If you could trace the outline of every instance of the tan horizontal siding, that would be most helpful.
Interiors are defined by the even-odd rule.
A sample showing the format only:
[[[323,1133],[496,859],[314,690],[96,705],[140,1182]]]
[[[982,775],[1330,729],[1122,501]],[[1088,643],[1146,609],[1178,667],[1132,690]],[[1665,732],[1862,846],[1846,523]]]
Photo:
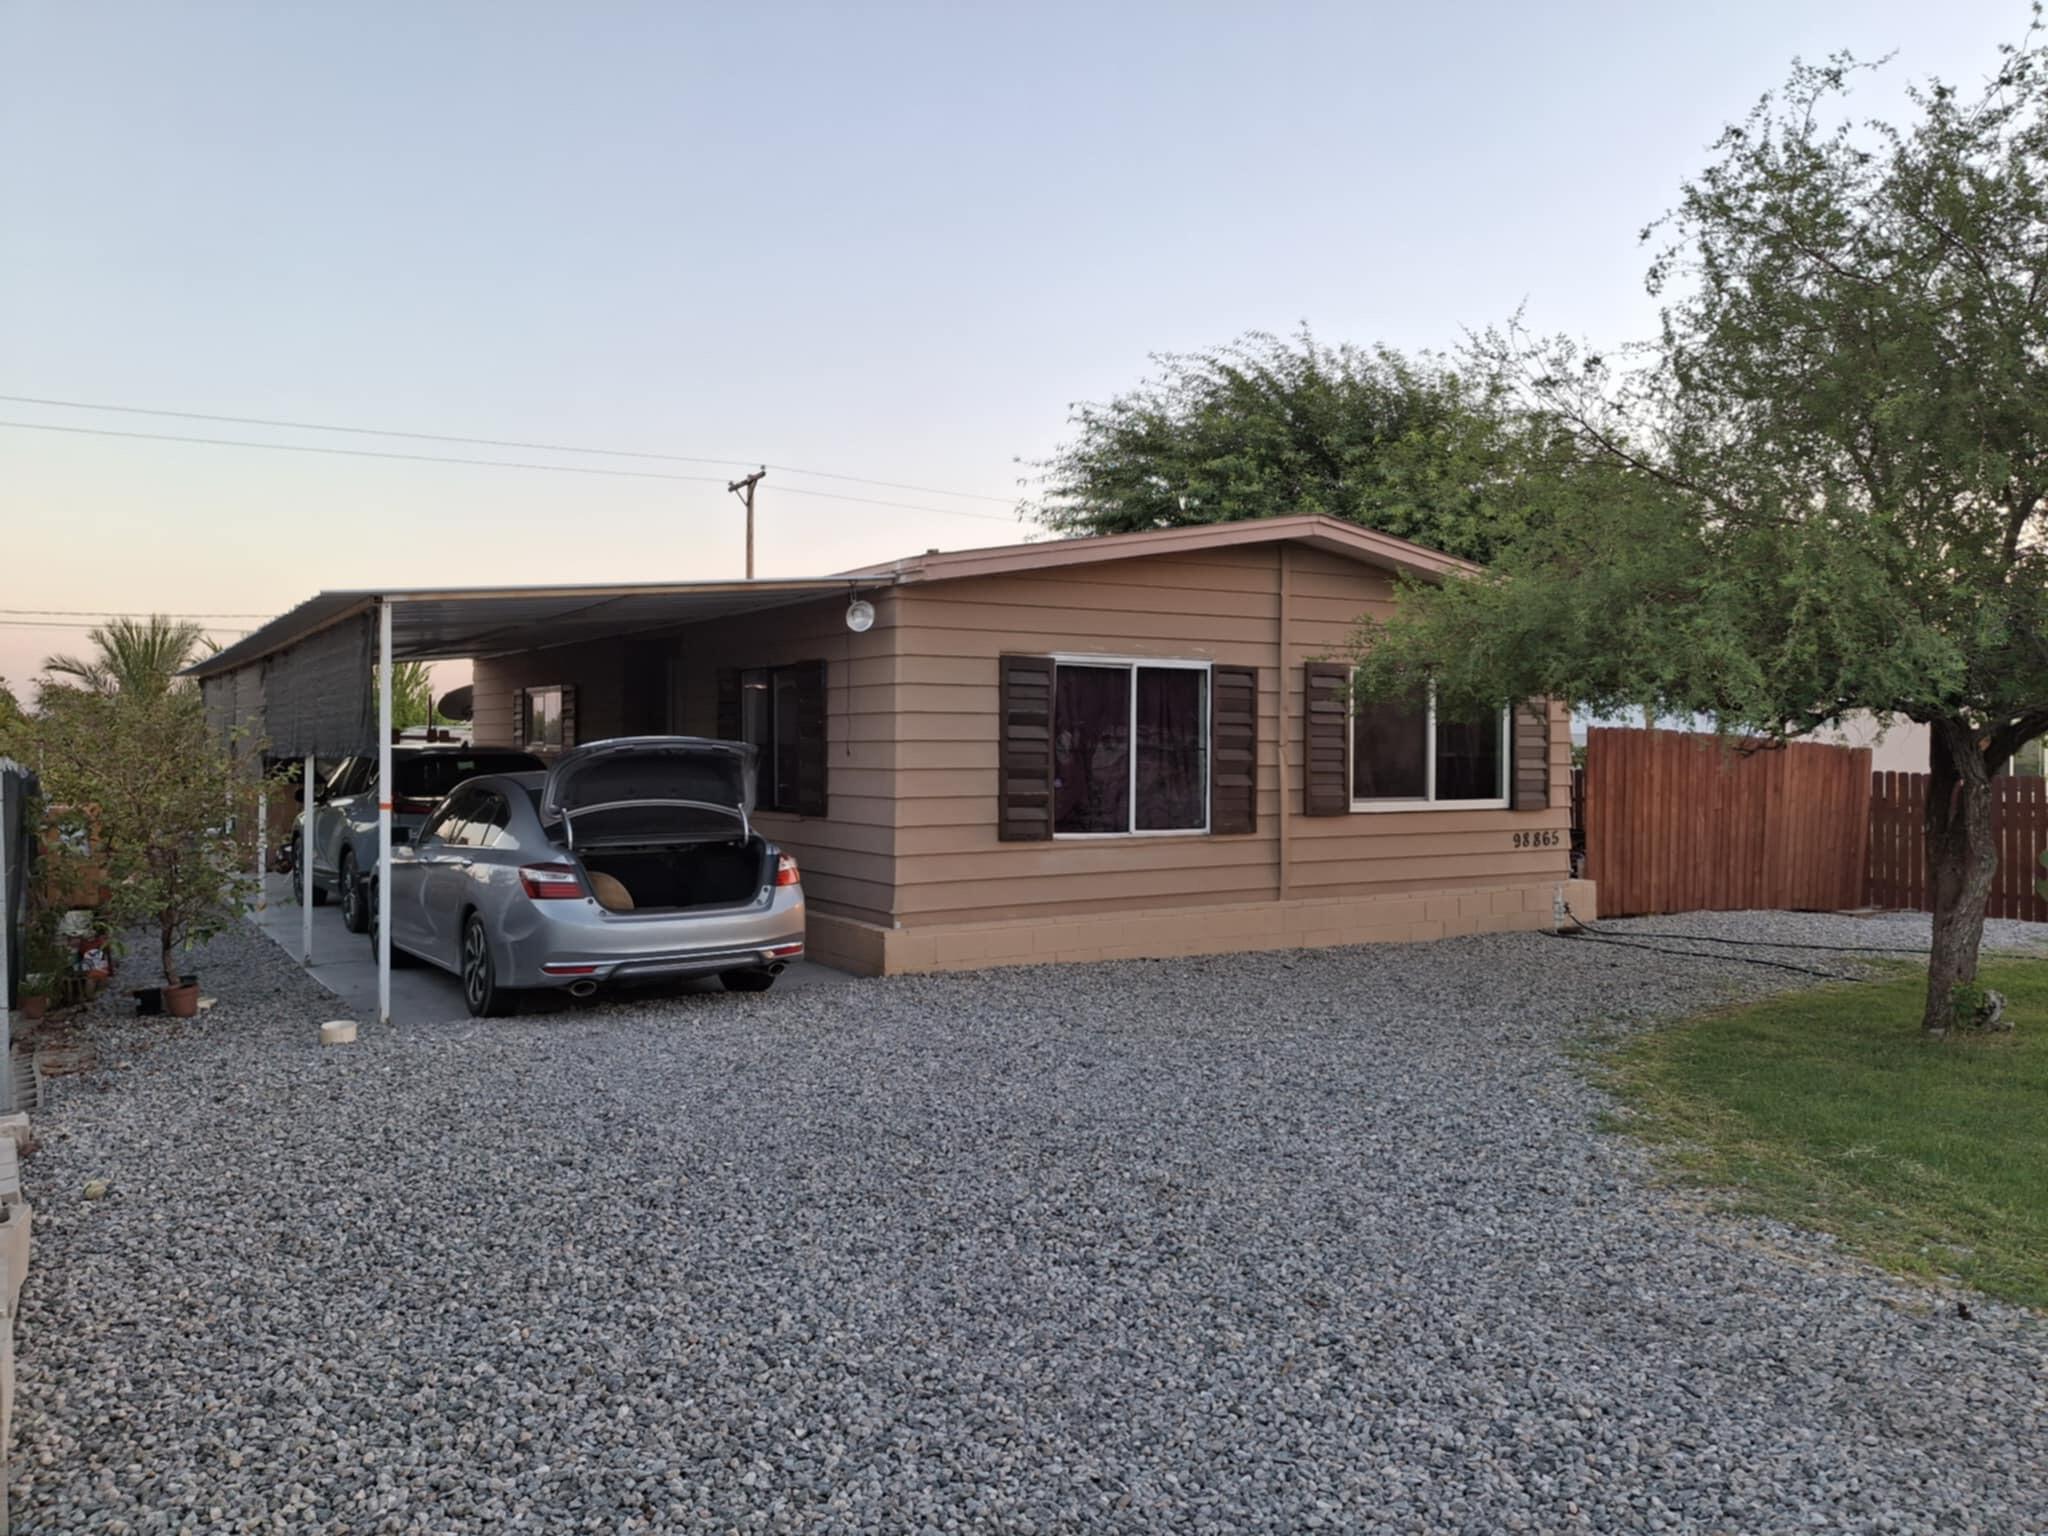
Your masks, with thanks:
[[[910,933],[959,924],[1033,924],[1045,918],[1105,918],[1104,932],[1112,932],[1126,920],[1143,920],[1148,913],[1173,913],[1185,908],[1187,924],[1199,924],[1220,905],[1197,895],[1162,895],[1138,907],[1126,897],[1072,901],[1055,914],[1040,905],[971,909],[905,926]],[[1385,881],[1343,893],[1320,891],[1296,898],[1296,902],[1407,897],[1473,905],[1475,892],[1493,908],[1504,883],[1432,877],[1415,881]],[[1235,935],[1257,928],[1256,922],[1245,922],[1244,907],[1235,907],[1226,923],[1228,930],[1210,952],[1248,948],[1285,948],[1279,944],[1236,944]],[[1359,936],[1316,936],[1303,934],[1303,944],[1357,944]],[[1399,935],[1399,938],[1440,938],[1442,932]],[[1590,902],[1582,896],[1572,902],[1574,911],[1589,909]],[[1086,958],[1118,958],[1118,954],[1102,952]],[[1475,926],[1452,926],[1456,932],[1475,932]],[[1518,906],[1527,904],[1518,890]],[[1487,926],[1479,926],[1476,932],[1487,932]],[[1382,934],[1381,938],[1398,938],[1393,934]],[[1082,958],[1070,951],[1066,958]],[[1543,926],[1539,922],[1519,926]]]
[[[1276,592],[1270,576],[1275,568],[1273,551],[1268,549],[1236,553],[1222,552],[1191,556],[1157,556],[1139,560],[1068,567],[1050,575],[1064,586],[1081,588],[1148,586],[1169,588],[1184,592],[1218,591],[1243,592],[1248,586]],[[936,583],[922,590],[937,592],[959,583]]]
[[[927,797],[899,802],[897,826],[897,849],[899,853],[969,853],[983,847],[985,830],[997,813],[997,799],[992,796]],[[1258,814],[1262,820],[1278,813],[1278,791],[1261,790]],[[1236,835],[1258,837],[1257,833]]]
[[[1271,550],[1183,558],[1134,560],[1091,570],[985,578],[907,589],[902,634],[904,711],[899,718],[897,869],[899,918],[904,924],[953,920],[966,913],[1048,914],[1108,895],[1149,904],[1271,899],[1277,894],[1276,667],[1277,569]],[[1190,835],[1002,844],[996,840],[998,657],[1008,651],[1207,660],[1258,667],[1261,672],[1261,827],[1255,834],[1225,838]]]
[[[1088,899],[1117,898],[1145,904],[1196,897],[1208,903],[1223,899],[1222,892],[1244,892],[1242,899],[1273,899],[1275,882],[1252,878],[1246,866],[1206,863],[1167,869],[1121,868],[1080,878],[1073,874],[1026,876],[1004,871],[986,878],[899,885],[897,896],[900,917],[907,923],[925,914],[945,914],[952,918],[971,910],[996,906],[1044,912],[1063,908],[1086,893]]]
[[[1031,625],[1048,610],[1061,616],[1111,613],[1131,616],[1173,635],[1187,634],[1189,618],[1258,618],[1267,624],[1261,638],[1271,639],[1271,624],[1277,613],[1277,593],[1236,589],[1200,590],[1129,584],[1050,582],[1036,577],[986,578],[959,585],[976,589],[970,593],[939,585],[919,593],[919,623],[941,626],[960,622],[959,610],[967,607],[987,615],[990,626]]]
[[[1132,561],[1090,569],[974,579],[905,590],[899,646],[895,840],[898,918],[907,925],[1108,910],[1119,905],[1177,906],[1275,898],[1279,885],[1278,825],[1283,803],[1292,808],[1292,888],[1301,895],[1478,887],[1565,872],[1567,849],[1514,849],[1514,832],[1565,827],[1569,752],[1560,710],[1553,720],[1553,809],[1539,814],[1498,810],[1361,813],[1331,818],[1299,817],[1302,666],[1309,658],[1347,654],[1361,615],[1391,612],[1394,585],[1384,573],[1338,556],[1299,547],[1289,551],[1289,635],[1279,644],[1279,556],[1272,550]],[[1259,828],[1245,837],[1156,837],[1004,844],[996,841],[998,658],[1004,652],[1082,654],[1090,652],[1255,665],[1259,671]]]
[[[1066,636],[1058,648],[1064,652],[1095,652],[1116,656],[1209,659],[1257,660],[1271,648],[1274,626],[1271,616],[1207,615],[1180,621],[1169,615],[1064,606],[1038,609],[996,604],[983,611],[963,602],[919,622],[912,634],[932,654],[961,656],[978,654],[985,643],[993,642],[998,653],[1046,645],[1046,636]]]

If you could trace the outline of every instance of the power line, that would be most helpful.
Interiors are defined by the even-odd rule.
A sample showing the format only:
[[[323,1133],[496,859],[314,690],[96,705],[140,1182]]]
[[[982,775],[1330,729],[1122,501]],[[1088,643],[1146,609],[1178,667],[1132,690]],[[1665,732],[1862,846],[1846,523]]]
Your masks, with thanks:
[[[178,419],[492,447],[710,465],[736,465],[748,462],[761,463],[758,458],[717,458],[648,451],[561,444],[540,441],[488,438],[229,415],[1,394],[0,401],[58,408],[144,415]],[[781,472],[915,492],[1009,504],[1017,498],[947,490],[918,485],[770,463],[761,467]]]
[[[0,421],[0,428],[236,448],[487,467],[682,482],[723,483],[720,477],[580,466],[492,460],[303,444],[270,443],[43,423]]]
[[[594,466],[548,464],[347,448],[308,444],[271,443],[66,425],[0,420],[0,429],[25,430],[207,446],[457,465],[690,483],[726,484],[724,477],[606,468]],[[1007,516],[852,496],[827,491],[782,487],[790,494],[916,511],[929,514],[1005,522],[1013,521]]]
[[[925,507],[889,500],[883,500],[785,485],[776,486],[776,494],[815,497],[858,504],[932,512],[952,516],[1007,523],[1013,523],[1017,520],[1012,515],[971,512],[962,510]]]
[[[146,619],[152,617],[190,619],[221,618],[247,618],[268,619],[274,615],[248,612],[221,612],[205,611],[144,613],[107,610],[42,609],[27,608],[0,608],[0,615],[43,617],[77,617],[107,619]]]
[[[73,631],[88,631],[98,626],[92,622],[69,622],[50,620],[9,619],[0,619],[0,628],[21,628],[54,629]],[[255,632],[247,629],[231,629],[219,626],[205,626],[209,632],[238,635],[245,635]]]

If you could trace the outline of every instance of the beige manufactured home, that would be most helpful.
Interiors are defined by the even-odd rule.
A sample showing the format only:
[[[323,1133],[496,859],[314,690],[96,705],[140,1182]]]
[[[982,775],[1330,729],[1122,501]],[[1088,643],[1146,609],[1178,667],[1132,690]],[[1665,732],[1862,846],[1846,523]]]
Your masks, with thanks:
[[[1550,924],[1560,897],[1582,918],[1594,913],[1592,889],[1568,878],[1569,739],[1561,706],[1533,704],[1483,720],[1438,719],[1428,703],[1353,705],[1342,660],[1359,616],[1388,609],[1397,572],[1440,578],[1462,568],[1446,556],[1330,518],[1291,518],[927,555],[813,582],[698,584],[715,615],[661,624],[650,589],[618,589],[617,612],[640,614],[632,629],[564,641],[560,629],[505,633],[474,652],[477,742],[551,750],[620,734],[676,732],[748,739],[761,748],[759,826],[802,862],[813,957],[867,974],[1416,939]]]

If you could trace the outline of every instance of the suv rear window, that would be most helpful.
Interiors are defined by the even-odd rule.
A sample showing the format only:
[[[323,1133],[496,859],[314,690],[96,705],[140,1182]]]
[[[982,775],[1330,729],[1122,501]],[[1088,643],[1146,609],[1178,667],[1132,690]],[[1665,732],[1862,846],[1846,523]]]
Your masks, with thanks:
[[[417,799],[439,799],[464,780],[483,774],[516,773],[544,770],[545,765],[529,753],[506,751],[482,751],[469,753],[401,755],[393,764],[398,797]]]

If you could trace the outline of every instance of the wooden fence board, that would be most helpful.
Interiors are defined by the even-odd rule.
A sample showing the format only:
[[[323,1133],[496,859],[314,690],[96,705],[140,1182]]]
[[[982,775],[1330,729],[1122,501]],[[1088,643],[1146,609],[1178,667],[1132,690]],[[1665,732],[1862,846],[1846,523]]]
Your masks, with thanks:
[[[1923,833],[1927,774],[1869,771],[1867,750],[1804,743],[1766,749],[1690,733],[1598,728],[1588,731],[1580,820],[1585,840],[1585,873],[1598,884],[1600,910],[1615,916],[1697,910],[1775,909],[1837,910],[1866,905],[1897,910],[1931,909]],[[2034,889],[2048,842],[2048,780],[2002,776],[1994,782],[1993,828],[1999,863],[1987,910],[1992,917],[2048,922],[2048,903]]]
[[[1585,784],[1587,875],[1599,884],[1601,911],[1615,915],[1756,908],[1835,910],[1862,904],[1869,861],[1874,783],[1867,750],[1804,743],[1771,748],[1688,733],[1597,728],[1588,732]]]
[[[1932,898],[1925,862],[1924,812],[1928,775],[1891,772],[1877,775],[1870,811],[1869,905],[1902,910],[1931,910]],[[2048,781],[2034,777],[2001,776],[1993,784],[1993,833],[1999,860],[1986,915],[2048,923],[2048,903],[2033,888],[2044,873],[2039,861],[2048,843]]]

